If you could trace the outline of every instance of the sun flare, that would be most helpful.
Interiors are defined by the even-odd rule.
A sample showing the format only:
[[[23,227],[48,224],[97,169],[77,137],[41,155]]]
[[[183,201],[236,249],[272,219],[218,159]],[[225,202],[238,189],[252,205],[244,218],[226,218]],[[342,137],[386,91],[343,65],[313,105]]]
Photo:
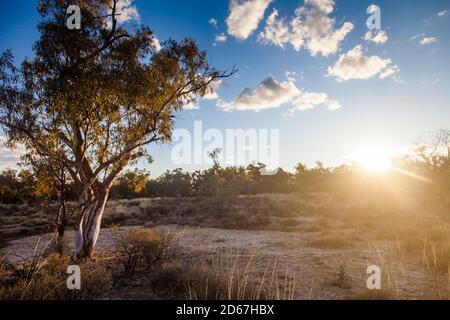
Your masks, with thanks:
[[[382,145],[369,145],[358,151],[355,157],[354,161],[358,163],[366,170],[370,172],[383,172],[391,169],[391,162],[390,155]]]

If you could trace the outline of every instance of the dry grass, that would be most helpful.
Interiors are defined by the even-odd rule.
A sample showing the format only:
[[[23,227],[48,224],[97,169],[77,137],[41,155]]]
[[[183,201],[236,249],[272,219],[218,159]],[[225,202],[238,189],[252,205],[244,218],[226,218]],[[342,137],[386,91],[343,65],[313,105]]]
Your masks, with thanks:
[[[215,199],[206,197],[190,198],[168,198],[109,201],[104,218],[104,226],[118,225],[131,226],[180,225],[242,230],[270,230],[288,232],[302,235],[308,248],[329,251],[348,250],[355,253],[370,247],[369,263],[380,264],[384,272],[382,292],[362,292],[360,297],[397,299],[402,295],[399,285],[402,272],[406,272],[411,265],[418,267],[428,276],[428,286],[433,288],[432,296],[438,298],[448,297],[450,254],[450,216],[445,206],[425,206],[407,197],[407,202],[394,197],[354,196],[345,196],[337,194],[311,193],[305,194],[243,196],[230,199],[226,206],[219,206]],[[175,289],[169,295],[202,299],[216,295],[222,298],[230,295],[235,296],[255,297],[255,290],[263,278],[263,274],[254,274],[247,279],[240,272],[246,268],[237,268],[232,276],[223,270],[234,270],[220,267],[215,264],[200,263],[190,268],[178,261],[165,261],[156,273],[163,279],[168,278]],[[21,206],[0,206],[1,232],[10,236],[38,232],[42,229],[34,229],[33,224],[44,225],[45,212]],[[275,294],[276,290],[261,290],[258,297],[270,298],[283,297],[283,293]],[[224,280],[231,277],[239,282],[227,287]],[[118,257],[126,256],[126,250],[118,250]],[[158,279],[152,279],[153,286],[158,287]],[[417,293],[417,297],[423,297],[425,293]],[[184,274],[182,278],[176,277],[177,273]],[[270,278],[268,270],[264,280]],[[204,293],[207,287],[209,294]]]
[[[81,270],[82,280],[81,290],[69,290],[66,283],[67,279],[66,271],[68,266],[73,263],[70,257],[57,254],[52,254],[44,258],[45,257],[41,257],[37,260],[33,257],[32,261],[16,266],[9,264],[0,268],[0,271],[2,275],[0,283],[0,300],[50,300],[73,299],[90,299],[97,298],[107,290],[111,285],[111,275],[104,266],[97,262],[87,261],[79,264]]]
[[[223,261],[223,257],[219,255],[202,262],[191,264],[186,264],[179,260],[165,265],[154,277],[152,281],[152,285],[159,290],[165,290],[170,296],[178,298],[194,300],[291,300],[294,298],[296,282],[295,276],[287,271],[281,272],[276,261],[260,275],[252,267],[253,256],[247,257],[243,257],[236,255],[227,259],[227,261]]]
[[[308,243],[309,246],[317,248],[326,249],[347,249],[352,247],[354,242],[353,242],[351,237],[347,234],[340,233],[336,232],[321,232],[321,234],[313,237]]]
[[[371,300],[396,300],[397,297],[392,295],[392,293],[388,290],[370,290],[368,289],[363,292],[358,294],[346,296],[346,300],[366,300],[364,301]]]

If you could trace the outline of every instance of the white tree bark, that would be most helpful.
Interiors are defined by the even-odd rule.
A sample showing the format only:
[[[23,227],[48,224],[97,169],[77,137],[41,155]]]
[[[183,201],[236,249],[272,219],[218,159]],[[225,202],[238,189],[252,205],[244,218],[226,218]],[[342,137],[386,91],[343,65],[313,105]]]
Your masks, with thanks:
[[[95,248],[98,238],[103,214],[108,197],[108,191],[98,191],[91,193],[84,193],[80,199],[81,209],[75,232],[75,254],[79,257],[86,257],[91,258],[94,256]]]

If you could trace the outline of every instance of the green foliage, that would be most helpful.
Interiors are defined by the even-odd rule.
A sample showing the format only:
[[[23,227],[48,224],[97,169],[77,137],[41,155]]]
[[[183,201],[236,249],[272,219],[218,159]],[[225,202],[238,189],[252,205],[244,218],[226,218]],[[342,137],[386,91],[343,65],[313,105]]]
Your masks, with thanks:
[[[40,37],[34,46],[34,57],[23,62],[19,69],[14,65],[12,54],[9,50],[0,56],[0,124],[8,139],[8,145],[23,144],[27,148],[26,163],[34,168],[40,167],[41,180],[47,188],[52,189],[52,180],[46,180],[44,176],[51,177],[61,170],[68,175],[79,191],[84,191],[92,200],[103,195],[125,167],[144,157],[150,158],[144,146],[151,143],[170,141],[174,122],[174,115],[188,102],[209,93],[213,82],[231,74],[221,73],[207,64],[205,52],[200,50],[194,40],[188,38],[181,41],[169,40],[163,43],[161,51],[155,49],[153,32],[147,27],[143,26],[133,31],[120,27],[117,22],[117,0],[58,1],[54,0],[42,0],[37,7],[42,18],[38,26]],[[65,25],[66,9],[69,4],[80,4],[83,21],[81,30],[69,30]]]
[[[232,75],[235,71],[222,73],[208,65],[206,52],[200,50],[194,40],[187,38],[178,42],[170,39],[162,43],[162,49],[155,48],[155,38],[152,31],[145,25],[133,30],[121,27],[116,19],[119,12],[118,0],[41,0],[37,6],[42,19],[37,28],[41,36],[33,46],[34,52],[33,58],[24,61],[19,68],[14,65],[12,52],[6,51],[0,56],[0,128],[4,131],[9,146],[23,144],[27,151],[25,163],[33,168],[40,177],[41,189],[48,193],[58,188],[60,203],[64,202],[65,184],[69,177],[80,202],[78,215],[101,216],[103,206],[94,206],[93,203],[107,201],[109,190],[118,175],[128,166],[143,158],[152,159],[144,146],[153,143],[164,143],[171,140],[175,114],[186,104],[211,92],[213,84],[220,79]],[[69,30],[65,24],[67,6],[76,4],[80,7],[83,21],[81,30]],[[96,226],[90,225],[78,226],[83,233],[82,254],[92,255],[95,250],[87,243],[96,243],[87,237]],[[92,217],[85,217],[79,221],[90,221]]]

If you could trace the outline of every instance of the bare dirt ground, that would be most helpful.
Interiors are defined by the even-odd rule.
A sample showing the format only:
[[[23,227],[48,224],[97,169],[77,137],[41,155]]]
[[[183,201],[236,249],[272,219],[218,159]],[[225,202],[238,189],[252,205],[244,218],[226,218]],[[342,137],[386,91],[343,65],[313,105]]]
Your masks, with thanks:
[[[254,280],[258,281],[263,274],[272,272],[275,266],[280,278],[284,278],[287,272],[295,277],[295,288],[294,299],[349,299],[364,298],[371,294],[366,286],[367,276],[366,271],[368,266],[376,263],[381,267],[383,279],[383,290],[391,292],[389,298],[418,299],[433,296],[433,281],[416,260],[389,257],[391,249],[382,243],[362,243],[354,246],[350,249],[322,249],[309,245],[314,233],[266,231],[231,230],[203,227],[183,227],[172,225],[154,226],[155,231],[171,230],[177,239],[178,246],[183,255],[194,261],[211,259],[216,256],[232,261],[236,257],[251,260],[249,269]],[[47,234],[42,236],[32,236],[9,241],[3,250],[14,264],[43,251],[51,236]],[[145,288],[133,288],[110,294],[107,298],[128,298],[151,299],[155,298],[151,292],[146,293]],[[110,253],[113,247],[113,236],[110,229],[103,229],[100,235],[97,254],[101,256]],[[67,231],[67,238],[72,239],[73,231]],[[136,296],[128,290],[136,290],[140,293]],[[312,222],[307,219],[302,223]]]
[[[220,263],[220,271],[234,270],[237,265],[248,265],[249,281],[257,285],[261,279],[275,278],[281,288],[288,277],[294,278],[295,290],[290,297],[296,299],[450,299],[450,217],[448,208],[421,201],[402,201],[413,197],[346,195],[322,193],[305,193],[307,194],[246,196],[226,200],[207,197],[117,200],[109,202],[103,218],[103,226],[97,248],[97,255],[106,261],[115,255],[113,226],[117,226],[122,231],[138,227],[151,228],[160,233],[169,228],[176,242],[182,261],[194,266],[203,263]],[[0,206],[0,246],[12,263],[19,263],[41,252],[52,236],[41,230],[50,230],[48,212],[23,205],[19,206]],[[156,295],[137,279],[129,286],[115,289],[103,298],[138,299],[150,299],[167,298]],[[382,290],[367,290],[367,268],[373,265],[380,266],[382,278]],[[66,245],[69,255],[73,234],[73,222],[69,223],[66,238]],[[44,229],[32,229],[35,225],[48,227]],[[28,236],[28,232],[44,236]]]

